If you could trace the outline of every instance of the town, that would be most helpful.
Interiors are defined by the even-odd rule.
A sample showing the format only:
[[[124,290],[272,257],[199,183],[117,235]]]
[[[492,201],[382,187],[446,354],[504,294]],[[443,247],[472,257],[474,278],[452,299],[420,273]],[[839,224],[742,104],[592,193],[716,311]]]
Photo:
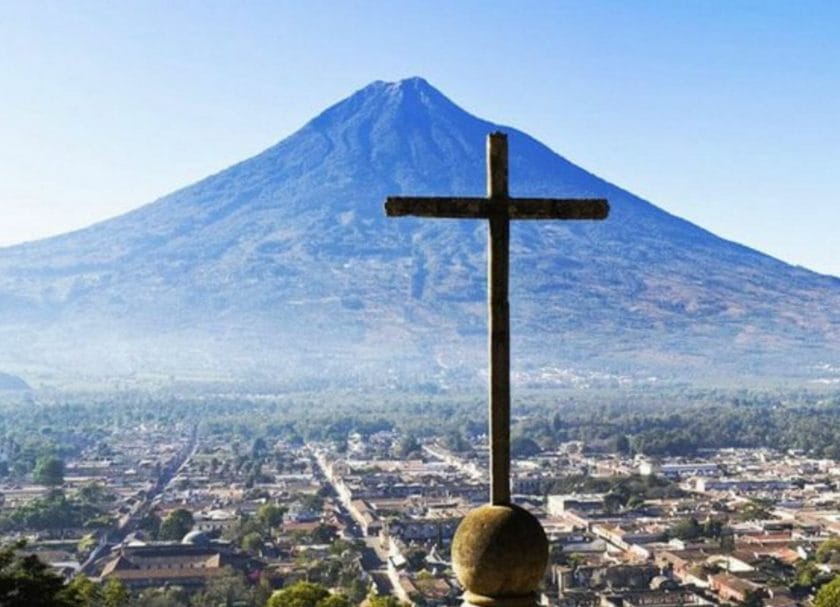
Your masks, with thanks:
[[[113,409],[97,422],[95,407],[36,407],[28,414],[39,418],[39,436],[27,443],[14,433],[14,420],[6,420],[0,452],[0,546],[23,540],[16,551],[36,556],[72,586],[84,584],[119,596],[125,605],[284,605],[282,591],[309,585],[353,605],[372,600],[375,604],[458,605],[462,593],[451,568],[450,545],[459,522],[469,509],[488,501],[487,442],[480,423],[467,424],[474,432],[452,430],[447,423],[417,434],[381,418],[339,418],[310,425],[310,431],[269,415],[262,420],[240,413],[222,414],[222,407],[181,407],[179,415],[138,406]],[[655,606],[744,604],[789,607],[810,604],[818,587],[840,574],[840,461],[801,449],[765,446],[704,448],[683,456],[638,453],[625,440],[557,440],[553,445],[520,436],[512,441],[512,500],[538,517],[550,540],[550,558],[539,600],[545,606]]]

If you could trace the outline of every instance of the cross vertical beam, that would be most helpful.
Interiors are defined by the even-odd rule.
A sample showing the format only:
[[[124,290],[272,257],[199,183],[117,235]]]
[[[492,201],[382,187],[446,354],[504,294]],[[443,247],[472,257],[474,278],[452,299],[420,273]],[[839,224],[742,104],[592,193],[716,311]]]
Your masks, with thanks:
[[[488,305],[489,393],[489,405],[490,463],[491,477],[490,500],[493,505],[507,505],[510,501],[510,330],[508,289],[510,220],[508,214],[508,161],[507,138],[503,133],[491,133],[487,140],[487,173],[489,217],[488,258],[488,277],[487,281]]]
[[[488,267],[489,430],[490,440],[491,503],[495,505],[510,505],[510,330],[508,292],[510,220],[604,220],[609,214],[609,203],[604,199],[576,199],[510,198],[508,190],[508,155],[507,136],[499,132],[489,134],[487,145],[487,197],[438,197],[388,196],[385,205],[386,214],[390,217],[409,216],[466,219],[487,219],[489,224]]]

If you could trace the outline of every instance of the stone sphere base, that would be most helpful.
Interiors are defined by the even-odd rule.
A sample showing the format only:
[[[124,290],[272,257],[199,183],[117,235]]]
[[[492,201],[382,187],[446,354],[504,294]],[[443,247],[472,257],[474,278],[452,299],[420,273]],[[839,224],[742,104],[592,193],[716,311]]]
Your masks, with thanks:
[[[544,576],[548,560],[548,542],[544,531],[536,518],[527,511],[515,505],[485,505],[470,511],[460,524],[454,536],[452,547],[452,562],[457,578],[466,590],[464,598],[467,602],[480,607],[492,605],[498,607],[523,607],[534,604],[536,591]]]

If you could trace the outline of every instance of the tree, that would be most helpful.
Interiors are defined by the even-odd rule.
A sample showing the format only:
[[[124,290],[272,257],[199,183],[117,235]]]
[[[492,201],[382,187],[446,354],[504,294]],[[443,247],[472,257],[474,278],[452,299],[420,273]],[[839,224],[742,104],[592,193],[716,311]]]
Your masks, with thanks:
[[[38,457],[33,473],[33,477],[36,483],[42,484],[48,486],[59,486],[63,484],[64,480],[64,461],[53,455]]]
[[[397,455],[401,458],[405,458],[414,453],[421,451],[421,445],[414,434],[407,434],[402,437],[397,446]]]
[[[76,551],[81,555],[88,556],[98,544],[98,540],[95,534],[91,533],[88,533],[77,542]]]
[[[814,603],[814,607],[840,607],[840,575],[838,575],[830,582],[822,586],[815,597]]]
[[[188,604],[186,594],[182,588],[178,587],[170,587],[166,588],[152,588],[144,590],[130,602],[131,607],[186,607]]]
[[[83,574],[77,576],[72,579],[63,592],[85,607],[99,607],[102,596],[102,591],[101,587],[87,576]]]
[[[317,607],[353,607],[349,598],[342,594],[331,594],[331,595],[322,599],[317,603]]]
[[[103,586],[101,594],[103,607],[125,607],[128,603],[129,597],[128,592],[120,580],[112,577],[107,580]]]
[[[414,546],[407,549],[404,555],[407,568],[411,571],[419,571],[425,567],[427,554],[425,550],[418,546]]]
[[[260,507],[257,512],[257,517],[268,530],[279,525],[282,521],[285,510],[283,507],[268,502]]]
[[[513,439],[510,444],[510,452],[512,457],[529,457],[537,455],[541,452],[540,446],[531,438],[524,436],[520,436]]]
[[[226,568],[224,574],[211,580],[203,591],[193,596],[191,604],[197,607],[211,606],[216,607],[233,607],[237,605],[254,605],[254,590],[246,581],[243,576],[230,568]]]
[[[615,436],[614,441],[614,451],[618,453],[623,455],[630,454],[631,450],[631,446],[629,438],[624,434],[620,434]]]
[[[258,437],[253,441],[251,449],[251,453],[252,457],[260,457],[265,455],[267,451],[267,444],[264,438]]]
[[[797,562],[795,569],[795,585],[804,588],[810,588],[815,584],[820,574],[820,571],[812,559],[807,559]]]
[[[256,555],[261,551],[264,542],[262,536],[257,532],[250,532],[244,536],[241,542],[241,548],[247,552]]]
[[[621,509],[624,503],[623,497],[617,493],[609,492],[603,497],[604,509],[608,514],[617,514]]]
[[[163,540],[170,540],[177,541],[182,539],[192,528],[194,524],[193,514],[189,511],[184,509],[176,509],[168,514],[161,523],[158,535],[158,539]]]
[[[773,518],[770,508],[772,506],[763,500],[753,499],[740,510],[737,515],[738,520],[742,521],[765,520]]]
[[[153,512],[148,512],[138,523],[139,529],[146,533],[150,539],[157,539],[161,524],[161,519]]]
[[[23,541],[0,549],[0,605],[35,607],[85,607],[80,596],[64,587],[63,579],[52,572],[49,567],[34,555],[22,555],[18,552],[26,545]]]
[[[392,595],[384,595],[386,596],[372,594],[368,596],[368,600],[370,607],[403,607],[404,603],[400,602],[397,598]]]
[[[324,524],[320,524],[312,530],[311,534],[312,542],[316,544],[331,544],[337,536],[335,528],[329,525]]]
[[[329,596],[329,591],[324,587],[320,585],[304,581],[300,581],[273,593],[267,602],[266,607],[317,607],[319,602]]]
[[[840,538],[833,537],[820,544],[815,554],[816,560],[822,563],[840,563]]]
[[[441,442],[443,446],[451,451],[458,452],[464,452],[470,449],[469,443],[460,431],[456,429],[453,429],[445,434],[442,439]]]
[[[746,591],[744,600],[741,604],[742,607],[763,607],[764,603],[762,596],[758,592]]]
[[[697,520],[693,517],[689,517],[681,520],[669,529],[669,536],[685,541],[688,541],[699,538],[702,534],[702,529]]]

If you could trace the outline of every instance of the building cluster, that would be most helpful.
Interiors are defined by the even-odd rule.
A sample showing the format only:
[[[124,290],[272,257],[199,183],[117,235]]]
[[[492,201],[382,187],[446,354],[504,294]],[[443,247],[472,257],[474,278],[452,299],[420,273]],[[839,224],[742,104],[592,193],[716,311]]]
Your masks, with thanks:
[[[540,602],[564,607],[598,605],[717,605],[750,601],[776,607],[808,604],[810,590],[802,578],[804,571],[827,579],[840,572],[840,548],[831,559],[816,559],[819,547],[840,534],[840,465],[833,461],[812,459],[798,453],[735,449],[711,451],[701,457],[655,460],[588,451],[585,444],[569,443],[557,452],[518,457],[513,463],[513,499],[538,517],[550,538],[551,559]],[[387,558],[387,570],[400,599],[421,604],[458,604],[457,589],[449,560],[449,547],[458,522],[466,511],[486,501],[486,453],[478,441],[469,452],[455,453],[430,440],[412,460],[395,461],[381,443],[387,436],[378,440],[352,443],[348,452],[339,454],[325,447],[317,452],[318,463],[363,535],[375,539]],[[555,491],[567,479],[585,479],[612,487],[599,491]]]
[[[129,427],[114,427],[107,436],[79,444],[79,455],[62,463],[63,469],[55,484],[42,484],[33,479],[12,475],[0,481],[0,542],[27,539],[27,552],[35,553],[66,576],[71,576],[83,570],[105,550],[108,536],[121,534],[132,527],[148,505],[190,456],[195,445],[195,429],[190,426],[150,423]],[[29,518],[41,523],[32,529],[20,515],[21,511],[29,511]],[[57,524],[65,515],[82,510],[86,511],[85,515],[68,517],[73,523]]]
[[[10,514],[59,490],[70,496],[95,486],[101,499],[96,523],[67,528],[5,530],[5,540],[26,535],[31,550],[69,577],[82,572],[97,580],[117,579],[131,591],[175,585],[197,592],[214,579],[234,574],[275,589],[299,580],[315,581],[359,598],[375,592],[425,606],[460,604],[460,591],[452,571],[449,545],[464,513],[488,500],[487,457],[483,436],[455,452],[441,436],[419,441],[391,432],[349,436],[346,444],[286,442],[278,439],[232,440],[228,433],[200,435],[191,427],[164,428],[151,426],[114,434],[82,450],[81,456],[66,462],[64,484],[58,489],[25,482],[0,484],[0,516]],[[840,464],[795,453],[729,449],[711,451],[695,458],[646,459],[588,450],[584,443],[567,443],[558,451],[520,453],[512,463],[514,501],[536,514],[550,539],[551,555],[540,602],[548,606],[659,607],[740,603],[781,607],[807,606],[813,578],[840,574],[840,538],[836,551],[820,550],[840,535]]]

